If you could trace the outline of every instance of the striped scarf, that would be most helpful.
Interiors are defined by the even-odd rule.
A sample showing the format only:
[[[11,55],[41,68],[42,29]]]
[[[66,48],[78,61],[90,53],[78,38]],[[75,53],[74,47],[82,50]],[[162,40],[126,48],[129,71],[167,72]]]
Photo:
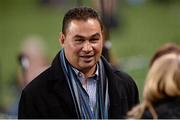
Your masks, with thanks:
[[[81,86],[80,80],[77,77],[71,66],[65,57],[64,50],[63,48],[60,53],[60,59],[61,65],[65,74],[66,79],[73,99],[73,104],[74,102],[76,112],[79,119],[108,119],[108,106],[109,102],[108,89],[108,83],[107,78],[105,74],[104,66],[101,59],[100,59],[98,63],[99,65],[99,76],[97,81],[96,104],[96,108],[95,112],[92,112],[92,111],[89,104],[84,92]]]

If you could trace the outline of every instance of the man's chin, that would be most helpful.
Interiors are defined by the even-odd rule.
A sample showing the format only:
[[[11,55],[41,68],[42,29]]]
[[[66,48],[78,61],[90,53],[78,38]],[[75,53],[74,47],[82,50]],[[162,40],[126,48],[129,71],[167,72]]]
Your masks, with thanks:
[[[89,69],[93,68],[95,64],[93,63],[83,63],[83,64],[79,66],[83,69]]]

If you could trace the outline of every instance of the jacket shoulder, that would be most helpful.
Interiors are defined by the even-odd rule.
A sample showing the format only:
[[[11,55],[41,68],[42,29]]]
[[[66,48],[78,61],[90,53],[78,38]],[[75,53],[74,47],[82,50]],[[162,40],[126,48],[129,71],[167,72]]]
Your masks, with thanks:
[[[51,78],[52,76],[52,72],[53,74],[51,67],[45,70],[45,71],[40,74],[27,85],[23,90],[24,91],[28,91],[26,92],[30,91],[28,92],[33,92],[34,94],[40,92],[40,90],[44,89],[44,91],[49,83],[49,80],[53,78]]]
[[[137,87],[136,86],[135,80],[130,76],[130,75],[123,71],[119,69],[115,68],[113,68],[113,72],[119,79],[116,81],[119,82],[124,85],[127,86]]]

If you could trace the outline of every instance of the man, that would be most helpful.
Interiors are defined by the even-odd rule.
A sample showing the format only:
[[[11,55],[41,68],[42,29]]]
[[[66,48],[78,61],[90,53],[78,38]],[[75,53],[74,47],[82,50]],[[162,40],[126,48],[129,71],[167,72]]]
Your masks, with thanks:
[[[133,80],[128,75],[113,68],[111,66],[101,55],[103,46],[103,25],[101,20],[97,13],[91,8],[83,7],[79,7],[69,10],[65,15],[63,21],[62,33],[61,34],[59,40],[62,46],[62,49],[57,55],[52,63],[51,67],[41,74],[36,78],[23,90],[19,105],[19,118],[70,118],[91,119],[102,118],[100,119],[115,118],[123,118],[128,110],[138,103],[138,91],[136,86]]]

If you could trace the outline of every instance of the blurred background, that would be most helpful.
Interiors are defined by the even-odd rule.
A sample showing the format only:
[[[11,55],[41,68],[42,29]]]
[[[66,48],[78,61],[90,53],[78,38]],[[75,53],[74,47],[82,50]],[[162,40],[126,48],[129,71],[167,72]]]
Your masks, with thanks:
[[[23,77],[28,80],[28,77],[24,75],[20,77],[19,71],[24,72],[29,65],[28,60],[23,56],[25,55],[23,46],[25,46],[24,41],[31,39],[39,39],[36,41],[41,41],[39,46],[43,46],[41,50],[33,48],[31,48],[37,52],[43,50],[43,54],[45,54],[47,62],[41,66],[45,67],[49,64],[60,49],[60,46],[58,41],[59,33],[61,30],[61,25],[64,13],[70,8],[82,5],[93,7],[98,10],[102,14],[110,14],[110,23],[108,18],[104,18],[107,20],[108,32],[109,33],[107,38],[110,42],[111,50],[113,58],[120,67],[122,69],[131,75],[135,80],[139,88],[140,96],[143,89],[144,79],[145,79],[148,68],[149,61],[156,49],[166,42],[172,42],[180,44],[180,0],[107,0],[101,0],[97,3],[98,0],[0,0],[0,118],[11,118],[16,117],[16,113],[12,114],[10,112],[13,102],[16,106],[20,92],[23,87],[22,85],[19,91],[18,88],[20,83],[19,79]],[[110,5],[110,1],[115,1],[110,8],[106,8],[105,4]],[[105,10],[110,9],[109,12]],[[103,8],[101,4],[104,4]],[[39,74],[41,69],[40,67]]]

